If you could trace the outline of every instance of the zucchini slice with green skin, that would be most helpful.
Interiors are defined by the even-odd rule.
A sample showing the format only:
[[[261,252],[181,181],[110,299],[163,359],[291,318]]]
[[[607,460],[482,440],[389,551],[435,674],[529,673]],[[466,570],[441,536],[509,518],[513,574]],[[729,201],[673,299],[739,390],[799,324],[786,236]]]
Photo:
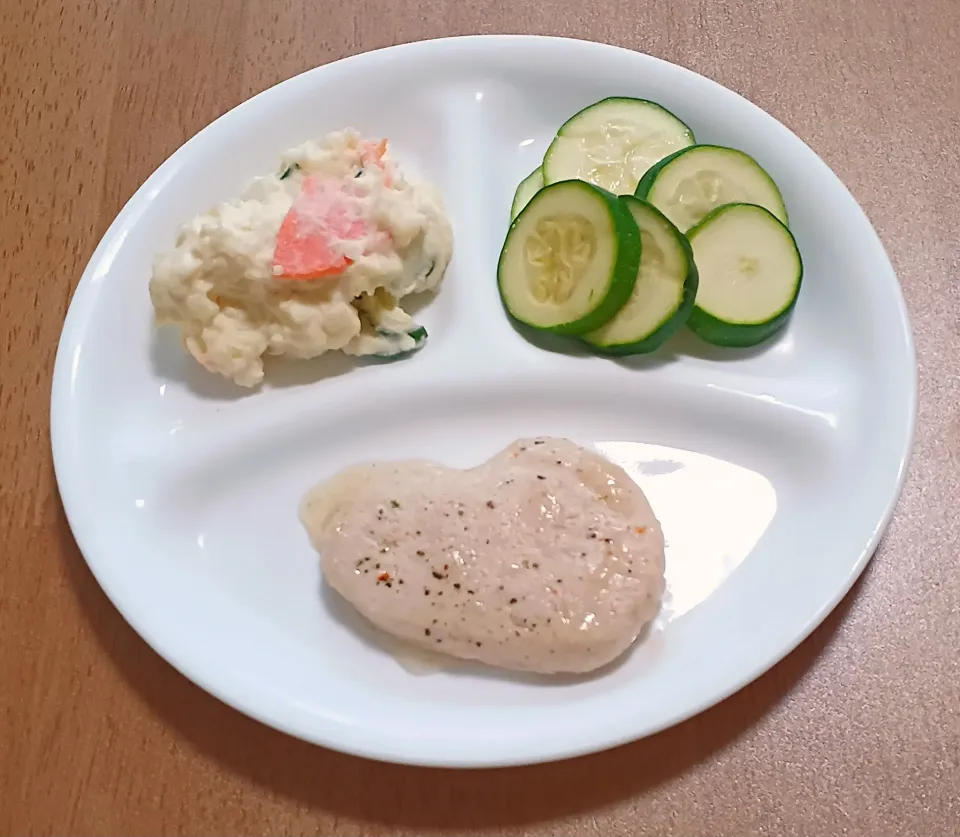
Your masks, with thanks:
[[[749,203],[764,207],[786,225],[788,218],[780,191],[770,176],[752,157],[736,149],[711,145],[696,145],[681,150],[660,161],[643,175],[634,194],[659,208],[682,232],[686,232],[719,206],[734,203]]]
[[[628,208],[614,195],[584,181],[572,180],[550,185],[538,192],[510,226],[500,256],[498,267],[498,286],[505,308],[514,319],[534,328],[561,334],[580,334],[594,330],[611,318],[629,300],[636,281],[641,252],[641,240],[638,228]]]
[[[802,282],[803,270],[802,261],[793,235],[783,223],[765,208],[748,204],[732,204],[718,207],[689,232],[688,236],[700,277],[696,303],[688,321],[689,328],[706,342],[725,347],[749,347],[768,339],[786,324],[795,305]]]
[[[544,184],[542,171],[540,166],[520,182],[514,196],[511,208],[511,221],[515,219],[539,190],[543,188]]]
[[[695,141],[692,130],[669,111],[652,101],[623,97],[612,97],[600,101],[580,111],[562,125],[546,153],[542,167],[544,183],[549,184],[570,179],[585,180],[616,194],[632,194],[641,176],[655,163],[678,150],[692,145]]]
[[[620,200],[628,207],[641,233],[642,251],[637,280],[631,297],[612,319],[595,331],[581,335],[581,339],[600,351],[615,355],[641,354],[653,351],[661,346],[686,323],[693,309],[698,286],[698,274],[690,244],[671,222],[653,206],[632,196],[623,196]]]

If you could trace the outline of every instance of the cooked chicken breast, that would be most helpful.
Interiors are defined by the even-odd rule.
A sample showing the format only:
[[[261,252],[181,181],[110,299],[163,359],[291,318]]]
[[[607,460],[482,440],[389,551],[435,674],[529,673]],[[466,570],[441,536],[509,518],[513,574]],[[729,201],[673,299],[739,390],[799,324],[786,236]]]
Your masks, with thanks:
[[[462,471],[423,461],[370,464],[349,469],[307,493],[300,515],[321,558],[326,581],[377,627],[424,648],[509,669],[542,673],[587,672],[612,661],[629,647],[658,610],[664,587],[664,543],[661,528],[641,490],[621,468],[563,438],[520,439],[479,467]]]

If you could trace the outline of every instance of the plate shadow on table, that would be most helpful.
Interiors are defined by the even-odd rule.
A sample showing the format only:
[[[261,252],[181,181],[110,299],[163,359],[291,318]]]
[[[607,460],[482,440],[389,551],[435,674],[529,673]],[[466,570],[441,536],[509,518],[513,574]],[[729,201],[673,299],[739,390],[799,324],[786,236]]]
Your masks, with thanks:
[[[321,748],[280,733],[242,715],[201,690],[152,653],[107,599],[87,567],[73,539],[61,507],[58,517],[58,530],[69,579],[90,626],[117,669],[153,712],[201,753],[244,781],[267,788],[317,812],[416,829],[447,828],[493,828],[547,821],[614,804],[672,780],[733,743],[763,719],[799,683],[835,635],[871,567],[827,619],[807,640],[766,674],[711,709],[656,735],[597,754],[531,767],[461,770],[408,767],[370,761]]]

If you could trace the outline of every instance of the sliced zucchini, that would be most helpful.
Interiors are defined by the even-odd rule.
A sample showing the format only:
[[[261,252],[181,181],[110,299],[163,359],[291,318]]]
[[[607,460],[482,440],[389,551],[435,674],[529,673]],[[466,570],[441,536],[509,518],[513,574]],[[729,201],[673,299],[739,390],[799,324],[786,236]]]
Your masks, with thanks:
[[[687,233],[700,277],[695,306],[688,321],[689,328],[704,340],[715,345],[731,347],[747,347],[759,343],[773,335],[785,325],[795,305],[802,281],[803,265],[794,237],[786,226],[765,208],[742,203],[720,206]]]
[[[641,239],[636,223],[627,207],[613,195],[585,181],[570,180],[547,186],[537,193],[510,226],[501,253],[498,266],[498,286],[505,308],[515,319],[534,328],[565,334],[579,334],[594,330],[611,318],[628,300],[635,284],[641,252]]]
[[[642,245],[642,252],[636,283],[631,297],[612,319],[595,331],[582,335],[582,339],[592,346],[606,353],[620,355],[647,353],[656,350],[687,321],[693,308],[698,285],[698,274],[689,242],[667,218],[654,207],[632,196],[624,196],[620,199],[629,209],[640,230]]]
[[[542,171],[539,167],[520,182],[514,196],[511,208],[511,221],[515,219],[532,198],[544,185]]]
[[[643,175],[634,194],[659,208],[682,232],[686,232],[719,206],[734,203],[749,203],[764,207],[784,223],[788,223],[787,213],[778,187],[764,169],[750,156],[739,150],[713,145],[696,145],[681,150],[662,160]]]
[[[622,97],[610,97],[583,109],[562,125],[545,155],[542,170],[545,185],[569,179],[585,180],[616,194],[632,194],[641,176],[655,163],[678,150],[692,145],[695,141],[692,131],[674,115],[658,104],[645,100]]]

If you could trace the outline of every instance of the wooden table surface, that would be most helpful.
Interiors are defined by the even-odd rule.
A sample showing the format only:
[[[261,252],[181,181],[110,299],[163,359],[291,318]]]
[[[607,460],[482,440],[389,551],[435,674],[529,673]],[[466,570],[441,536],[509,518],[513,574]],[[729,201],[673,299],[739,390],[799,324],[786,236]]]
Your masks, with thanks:
[[[6,1],[0,11],[0,257],[7,267],[0,282],[0,826],[2,834],[692,834],[960,834],[960,301],[960,2],[954,0],[695,0],[674,4],[621,0],[584,4],[578,0],[396,0],[392,3],[285,0],[78,0],[70,3]],[[52,475],[48,437],[48,388],[61,321],[85,262],[120,207],[154,168],[200,127],[247,97],[297,72],[348,54],[409,40],[476,32],[524,32],[576,36],[626,45],[692,68],[746,95],[801,135],[845,181],[877,226],[900,276],[915,328],[921,375],[918,437],[908,483],[883,545],[859,585],[806,643],[761,679],[707,713],[660,735],[604,754],[534,768],[471,772],[412,769],[372,763],[309,746],[248,720],[193,686],[150,651],[107,601],[84,564],[65,523]]]

